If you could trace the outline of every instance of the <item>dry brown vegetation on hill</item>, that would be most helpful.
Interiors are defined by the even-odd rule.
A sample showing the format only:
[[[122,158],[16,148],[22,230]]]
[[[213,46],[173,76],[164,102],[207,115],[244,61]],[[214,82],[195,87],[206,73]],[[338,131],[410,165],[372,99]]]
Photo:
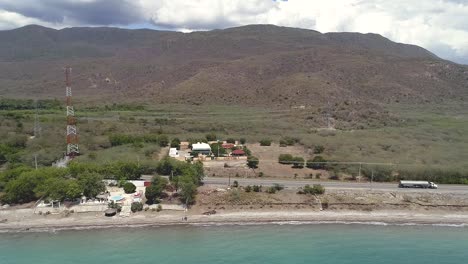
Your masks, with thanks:
[[[388,103],[401,102],[414,103],[437,102],[449,100],[467,100],[467,90],[468,68],[440,59],[420,47],[396,43],[375,34],[341,33],[322,34],[316,31],[263,25],[252,25],[243,27],[186,34],[148,30],[128,30],[112,28],[73,28],[56,30],[35,26],[29,26],[0,33],[0,95],[6,97],[63,97],[63,85],[61,69],[64,65],[71,65],[74,69],[75,96],[88,101],[94,101],[105,98],[114,102],[119,101],[203,104],[215,102],[221,104],[263,105],[272,107],[311,106],[325,106],[327,102],[342,105],[347,112],[374,111],[384,115],[376,105],[383,102]]]

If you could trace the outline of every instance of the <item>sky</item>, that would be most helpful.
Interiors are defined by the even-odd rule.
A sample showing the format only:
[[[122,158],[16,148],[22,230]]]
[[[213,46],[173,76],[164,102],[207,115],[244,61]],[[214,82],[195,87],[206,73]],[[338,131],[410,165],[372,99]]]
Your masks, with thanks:
[[[468,0],[0,0],[0,30],[12,29],[30,24],[36,24],[59,29],[74,26],[111,26],[127,28],[150,28],[188,32],[202,30],[219,29],[250,24],[270,24],[316,30],[322,32],[355,32],[380,34],[394,41],[422,46],[442,58],[451,60],[459,63],[468,64]]]

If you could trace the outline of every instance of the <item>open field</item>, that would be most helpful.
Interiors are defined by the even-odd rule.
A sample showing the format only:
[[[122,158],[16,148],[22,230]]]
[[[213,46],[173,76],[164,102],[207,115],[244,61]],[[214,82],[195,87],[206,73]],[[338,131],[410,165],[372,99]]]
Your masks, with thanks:
[[[271,139],[276,143],[284,136],[299,138],[300,144],[293,149],[303,149],[303,157],[307,160],[310,156],[310,150],[319,144],[325,148],[322,154],[327,160],[357,162],[376,162],[395,163],[399,166],[419,168],[428,167],[453,169],[467,171],[468,167],[468,109],[467,104],[449,104],[416,106],[394,105],[387,107],[390,112],[401,121],[396,125],[354,130],[319,130],[325,123],[314,123],[310,121],[309,116],[321,117],[316,113],[309,113],[309,109],[280,109],[211,105],[190,106],[180,105],[109,106],[100,108],[90,107],[83,103],[77,102],[75,106],[80,137],[81,161],[88,161],[94,159],[98,161],[119,160],[157,159],[159,147],[146,144],[113,147],[110,143],[109,136],[115,134],[143,135],[148,134],[164,134],[171,138],[177,137],[183,140],[191,138],[203,138],[208,133],[212,132],[222,139],[230,137],[237,139],[244,137],[250,146],[265,138]],[[0,143],[19,147],[15,158],[20,161],[32,165],[36,153],[40,165],[48,165],[63,154],[65,147],[65,115],[62,109],[39,109],[39,118],[42,129],[40,139],[25,139],[32,135],[34,120],[34,110],[13,110],[5,109],[0,115]],[[290,148],[272,147],[253,148],[253,155],[261,156],[265,163],[259,165],[261,169],[270,160],[276,160],[279,154],[288,152]],[[303,175],[307,169],[298,169],[298,174]]]

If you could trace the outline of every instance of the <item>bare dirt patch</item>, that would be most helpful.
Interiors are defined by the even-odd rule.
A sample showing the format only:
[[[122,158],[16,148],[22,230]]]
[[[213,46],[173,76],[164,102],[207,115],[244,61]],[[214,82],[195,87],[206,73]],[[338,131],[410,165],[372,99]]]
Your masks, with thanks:
[[[339,211],[348,210],[368,212],[371,211],[394,210],[408,210],[414,212],[441,211],[454,212],[468,212],[468,195],[464,194],[459,194],[421,193],[417,192],[411,193],[403,193],[379,191],[349,190],[329,190],[323,195],[316,196],[312,195],[298,194],[296,188],[285,189],[272,194],[265,192],[266,188],[264,186],[262,192],[246,192],[243,187],[229,189],[210,186],[204,186],[199,191],[196,205],[192,208],[197,211],[215,210],[221,212],[225,211],[260,210],[307,210],[318,211],[322,208],[325,211]]]
[[[272,143],[271,146],[261,146],[258,144],[249,144],[248,147],[252,152],[253,155],[259,158],[259,165],[256,173],[262,172],[267,177],[296,178],[308,178],[315,177],[319,173],[321,174],[320,178],[326,178],[328,174],[326,171],[309,169],[310,168],[294,168],[290,165],[279,164],[278,160],[279,154],[289,154],[302,157],[306,160],[313,157],[312,149],[307,149],[302,146],[294,146],[280,147],[279,144]]]

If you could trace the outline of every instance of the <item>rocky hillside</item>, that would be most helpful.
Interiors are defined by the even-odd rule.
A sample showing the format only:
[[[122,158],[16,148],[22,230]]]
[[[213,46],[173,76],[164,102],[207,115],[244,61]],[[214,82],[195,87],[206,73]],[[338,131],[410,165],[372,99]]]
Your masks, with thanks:
[[[105,99],[110,102],[131,101],[138,102],[142,101],[199,104],[211,103],[222,104],[262,105],[271,107],[324,106],[328,103],[356,109],[378,109],[379,103],[425,103],[468,100],[468,67],[440,59],[426,50],[416,46],[397,43],[375,34],[341,33],[323,34],[315,31],[266,25],[255,25],[204,32],[185,33],[150,30],[131,30],[112,28],[72,28],[56,30],[33,25],[6,31],[0,31],[0,97],[64,97],[63,66],[70,65],[73,69],[74,97],[92,102]]]

